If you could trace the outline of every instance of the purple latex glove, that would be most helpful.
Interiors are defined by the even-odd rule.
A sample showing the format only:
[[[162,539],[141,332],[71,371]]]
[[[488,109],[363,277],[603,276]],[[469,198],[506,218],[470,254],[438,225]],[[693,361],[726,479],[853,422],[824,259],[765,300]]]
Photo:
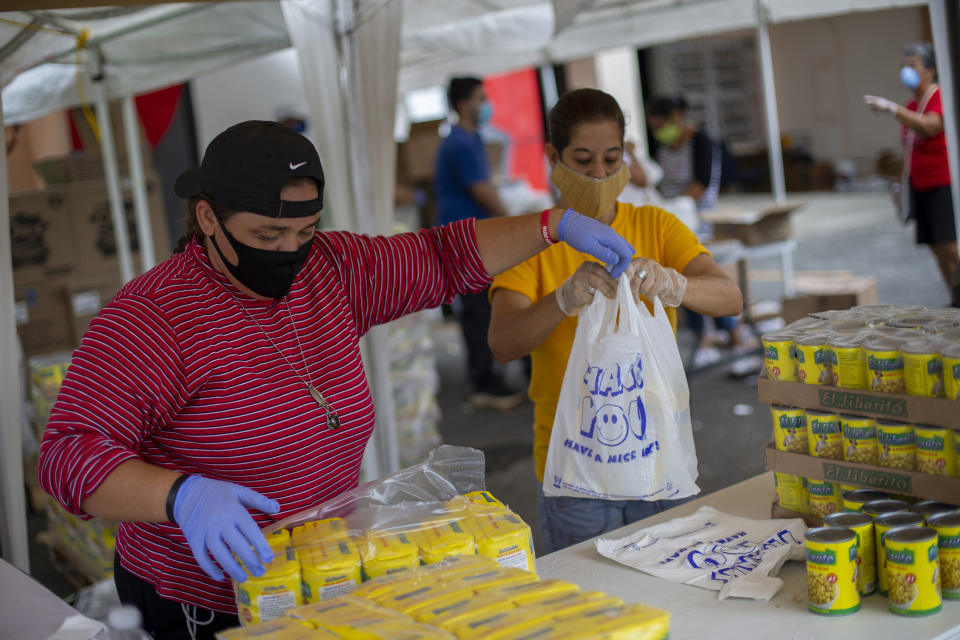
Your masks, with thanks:
[[[582,215],[571,209],[567,209],[558,224],[558,239],[568,244],[575,249],[593,256],[607,264],[607,268],[611,276],[616,280],[629,266],[634,254],[634,248],[609,226],[592,218]]]
[[[236,554],[253,576],[261,576],[266,572],[262,560],[268,563],[273,560],[273,552],[265,537],[247,510],[251,508],[266,513],[279,512],[279,503],[243,486],[198,476],[190,476],[179,488],[176,495],[173,510],[176,523],[180,526],[199,565],[211,578],[218,581],[223,579],[223,574],[211,560],[210,554],[233,579],[242,582],[247,578],[247,574],[234,557]]]

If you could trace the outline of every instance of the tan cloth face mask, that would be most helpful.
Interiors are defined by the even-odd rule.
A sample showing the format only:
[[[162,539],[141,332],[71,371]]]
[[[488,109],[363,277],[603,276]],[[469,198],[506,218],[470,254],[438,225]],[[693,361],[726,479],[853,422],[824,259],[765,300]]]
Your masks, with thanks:
[[[625,163],[621,163],[620,169],[610,176],[603,179],[595,179],[572,170],[563,163],[558,161],[551,173],[551,181],[560,191],[569,204],[576,212],[596,219],[610,209],[629,181],[629,169]]]

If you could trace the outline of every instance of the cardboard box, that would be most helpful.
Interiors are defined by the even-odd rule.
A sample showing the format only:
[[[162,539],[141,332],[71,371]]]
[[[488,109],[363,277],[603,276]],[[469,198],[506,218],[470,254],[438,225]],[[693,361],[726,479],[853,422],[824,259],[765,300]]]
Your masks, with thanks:
[[[792,234],[790,215],[804,204],[798,202],[779,205],[771,205],[757,209],[750,210],[737,207],[722,207],[701,214],[701,219],[713,225],[715,239],[736,239],[748,246],[753,246],[788,240]]]
[[[960,495],[960,477],[952,477],[912,472],[878,466],[821,458],[777,450],[771,442],[765,448],[767,469],[796,476],[853,485],[864,488],[874,489],[932,500],[955,503]]]
[[[828,310],[845,310],[854,306],[878,303],[875,277],[870,276],[836,275],[825,274],[821,275],[799,274],[795,279],[796,290],[803,295],[797,297],[785,299],[782,304],[783,319],[788,323],[816,312]]]
[[[14,281],[18,284],[28,284],[66,275],[72,272],[75,262],[74,248],[70,229],[70,218],[66,190],[59,188],[23,191],[11,193],[9,201],[11,246]]]
[[[119,277],[98,280],[80,280],[68,282],[65,293],[69,308],[70,318],[71,337],[74,346],[79,346],[82,337],[89,327],[90,323],[119,290],[121,286]]]
[[[34,168],[48,186],[87,181],[104,180],[105,175],[102,156],[84,151],[72,153],[64,156],[44,158],[34,163]],[[121,179],[130,174],[129,164],[125,153],[118,153],[117,159],[118,169]]]
[[[70,349],[74,347],[71,318],[63,279],[47,282],[15,286],[15,300],[17,331],[26,357],[44,353]]]
[[[781,404],[808,409],[818,409],[867,416],[916,424],[926,424],[960,429],[960,402],[943,398],[933,398],[804,384],[797,382],[772,381],[762,374],[758,379],[759,401],[774,404]]]
[[[435,156],[441,140],[439,128],[443,120],[433,120],[412,124],[407,141],[398,145],[398,178],[402,177],[403,181],[410,183],[433,179],[434,171]]]
[[[822,518],[811,514],[803,514],[792,510],[786,509],[781,506],[775,500],[771,507],[771,518],[776,519],[791,519],[798,518],[804,520],[808,527],[812,528],[822,526],[823,522]]]

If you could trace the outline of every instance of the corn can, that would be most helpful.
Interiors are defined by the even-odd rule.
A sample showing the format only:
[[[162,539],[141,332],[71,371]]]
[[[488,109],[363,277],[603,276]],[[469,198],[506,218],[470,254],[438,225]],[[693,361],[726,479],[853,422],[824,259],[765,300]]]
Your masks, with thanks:
[[[940,351],[938,342],[929,338],[909,342],[901,348],[904,369],[905,389],[908,395],[928,397],[944,397],[943,368],[943,360]]]
[[[905,393],[905,382],[902,356],[899,347],[899,341],[893,338],[882,336],[865,342],[864,349],[868,379],[867,386],[870,390],[887,393]]]
[[[957,469],[956,452],[953,440],[954,435],[951,429],[926,425],[916,425],[914,429],[916,441],[916,470],[924,473],[938,475],[957,476]]]
[[[843,458],[847,461],[874,465],[878,464],[879,456],[876,422],[872,418],[848,415],[841,415],[841,422],[843,445]]]
[[[785,509],[791,510],[803,514],[809,513],[808,495],[802,478],[788,474],[775,472],[775,481],[779,505]]]
[[[289,611],[303,604],[300,566],[290,549],[289,553],[279,555],[274,561],[266,566],[266,572],[261,577],[249,576],[243,583],[235,583],[236,597],[239,617],[244,624],[256,624],[284,616]]]
[[[835,385],[835,373],[834,368],[835,358],[828,344],[828,334],[824,332],[814,332],[796,340],[797,374],[801,383],[816,385]]]
[[[894,512],[875,517],[875,539],[877,558],[878,587],[881,595],[887,595],[889,590],[889,582],[887,572],[887,560],[884,548],[884,534],[890,530],[902,527],[922,527],[925,522],[923,516],[909,512]]]
[[[862,512],[865,505],[872,502],[885,499],[890,496],[885,492],[874,490],[860,488],[843,492],[843,502],[844,510],[848,512]]]
[[[954,400],[960,400],[960,343],[944,348],[941,353],[943,361],[943,372],[945,397]]]
[[[960,513],[942,513],[928,518],[927,526],[936,530],[938,534],[940,573],[943,599],[960,600]]]
[[[932,501],[922,501],[910,506],[909,511],[923,515],[928,522],[931,518],[939,514],[960,512],[960,507],[946,503],[930,500]]]
[[[808,501],[810,513],[818,517],[822,518],[830,514],[842,511],[843,507],[842,495],[839,488],[838,484],[809,478],[804,478],[804,486],[808,494]]]
[[[798,381],[796,357],[795,333],[787,331],[777,331],[764,334],[761,337],[764,353],[765,370],[768,379],[786,382],[794,382]]]
[[[836,386],[844,388],[857,389],[867,389],[867,372],[863,348],[864,337],[857,335],[840,335],[830,340],[829,344],[834,355],[835,362]]]
[[[860,595],[856,584],[857,538],[856,533],[850,529],[834,527],[823,527],[807,530],[806,535],[806,562],[808,582],[808,608],[812,612],[823,615],[844,615],[856,612],[860,607]]]
[[[875,538],[873,518],[865,514],[859,513],[835,513],[824,518],[824,526],[850,529],[857,535],[856,584],[861,597],[874,594],[877,589]]]
[[[910,616],[921,616],[933,614],[942,609],[941,585],[939,571],[939,560],[938,537],[936,530],[926,527],[909,527],[891,530],[885,534],[884,539],[889,585],[890,610],[896,614]]]
[[[885,420],[877,420],[877,435],[879,454],[879,465],[881,466],[909,471],[913,471],[915,466],[916,450],[914,429],[911,425]]]
[[[843,460],[843,438],[840,417],[835,413],[809,410],[806,411],[808,430],[808,443],[809,455],[816,457]]]
[[[771,411],[773,422],[773,431],[775,446],[778,450],[806,454],[808,450],[808,431],[807,420],[804,410],[778,405],[771,405]]]

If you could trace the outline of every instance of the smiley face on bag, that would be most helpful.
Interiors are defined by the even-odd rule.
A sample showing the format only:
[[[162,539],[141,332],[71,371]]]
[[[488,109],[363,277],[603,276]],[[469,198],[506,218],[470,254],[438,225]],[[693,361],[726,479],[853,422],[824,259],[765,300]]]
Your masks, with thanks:
[[[608,446],[617,446],[625,440],[629,431],[629,420],[621,407],[614,405],[602,405],[597,411],[591,426],[596,435],[598,441],[602,444]]]

